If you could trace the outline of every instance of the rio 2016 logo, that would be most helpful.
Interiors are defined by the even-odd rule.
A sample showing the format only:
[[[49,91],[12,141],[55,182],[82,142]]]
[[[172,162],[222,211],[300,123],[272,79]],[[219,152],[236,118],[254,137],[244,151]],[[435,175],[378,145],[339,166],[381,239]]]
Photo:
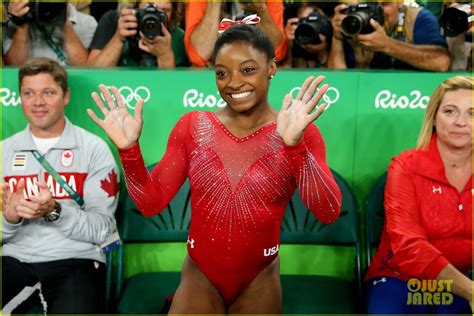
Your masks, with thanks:
[[[429,96],[423,96],[419,90],[414,90],[410,92],[408,96],[404,95],[398,97],[397,94],[393,93],[389,90],[382,90],[376,95],[375,100],[375,108],[390,109],[414,109],[418,108],[422,109],[426,109],[430,98]]]
[[[204,93],[200,92],[196,89],[189,89],[184,93],[183,98],[183,106],[186,107],[196,108],[197,107],[202,108],[206,107],[211,108],[217,107],[221,108],[226,106],[226,102],[218,95],[217,96],[213,95],[209,95],[205,96]]]
[[[8,88],[1,88],[1,102],[3,106],[13,106],[13,107],[21,105],[21,103],[20,96],[14,91],[12,91]]]
[[[134,89],[128,86],[121,86],[118,90],[123,99],[126,106],[130,109],[134,110],[137,103],[140,99],[143,99],[145,103],[150,100],[151,96],[151,92],[147,87],[143,86],[139,86]],[[111,91],[111,87],[107,86],[107,90]],[[111,93],[112,97],[115,101],[115,96]],[[101,93],[101,97],[104,101],[105,99]]]
[[[218,95],[206,95],[196,89],[189,89],[184,93],[183,98],[183,106],[186,107],[196,108],[197,107],[202,108],[206,107],[211,108],[217,107],[221,108],[226,106],[226,102]],[[331,86],[323,97],[323,101],[327,104],[327,108],[338,101],[340,94],[338,89]],[[290,94],[294,97],[296,96],[300,89],[300,87],[296,87],[290,90]]]

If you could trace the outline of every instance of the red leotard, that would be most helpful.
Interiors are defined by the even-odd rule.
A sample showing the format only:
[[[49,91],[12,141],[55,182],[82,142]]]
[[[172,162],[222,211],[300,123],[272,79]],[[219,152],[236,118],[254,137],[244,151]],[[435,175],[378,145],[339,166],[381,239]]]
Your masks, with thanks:
[[[192,214],[188,242],[188,255],[220,293],[228,307],[243,292],[256,276],[276,258],[279,245],[280,225],[287,205],[297,185],[304,202],[321,222],[333,223],[340,214],[341,194],[325,161],[325,147],[321,134],[313,123],[306,129],[302,143],[295,146],[285,146],[276,132],[274,121],[245,138],[237,138],[228,131],[212,112],[191,112],[182,117],[171,132],[165,155],[150,174],[147,171],[138,145],[120,152],[128,190],[130,195],[144,215],[149,216],[159,213],[167,206],[188,176],[190,181]]]

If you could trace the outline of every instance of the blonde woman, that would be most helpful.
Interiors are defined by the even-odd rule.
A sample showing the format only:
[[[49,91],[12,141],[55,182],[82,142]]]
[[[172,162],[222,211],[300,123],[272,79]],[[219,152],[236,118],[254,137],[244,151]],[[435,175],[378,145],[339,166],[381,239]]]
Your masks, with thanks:
[[[446,80],[434,91],[429,103],[419,137],[417,148],[403,152],[393,160],[389,168],[385,192],[385,202],[386,220],[379,247],[366,276],[368,312],[378,314],[391,313],[406,314],[469,313],[472,302],[472,282],[467,276],[472,268],[472,136],[472,77],[458,76]]]

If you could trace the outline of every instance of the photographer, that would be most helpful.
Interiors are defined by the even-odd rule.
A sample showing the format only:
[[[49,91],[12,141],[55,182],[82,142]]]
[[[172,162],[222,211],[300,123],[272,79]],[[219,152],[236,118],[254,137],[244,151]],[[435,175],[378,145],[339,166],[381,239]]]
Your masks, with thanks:
[[[326,68],[326,65],[329,52],[330,42],[332,38],[332,31],[331,20],[326,14],[327,9],[332,7],[332,12],[335,5],[328,3],[320,3],[316,4],[310,3],[303,3],[299,4],[293,4],[285,9],[285,16],[288,11],[296,10],[296,17],[287,18],[285,25],[285,34],[288,39],[288,44],[287,53],[284,62],[279,66],[286,68]]]
[[[107,67],[120,66],[136,66],[170,68],[189,65],[184,46],[184,31],[178,25],[181,19],[180,3],[168,1],[156,2],[143,1],[136,4],[136,9],[124,8],[107,12],[101,19],[97,30],[91,45],[91,52],[87,64],[91,66]],[[147,11],[146,15],[152,20],[146,30],[154,29],[155,21],[161,21],[161,34],[151,39],[141,32],[139,25],[146,22],[139,20],[136,15]]]
[[[45,3],[24,1],[22,2],[10,2],[7,7],[8,19],[4,29],[3,44],[3,50],[5,54],[5,64],[18,66],[24,64],[28,58],[38,56],[51,58],[62,65],[79,66],[86,65],[88,54],[88,48],[98,23],[92,17],[79,12],[72,5],[64,3]],[[41,16],[49,18],[53,14],[58,14],[55,20],[50,22],[40,21]],[[49,16],[42,11],[46,9],[51,9]]]
[[[341,24],[347,16],[348,5],[342,4],[336,7],[333,22],[333,37],[328,64],[329,68],[367,68],[390,69],[415,69],[433,71],[445,71],[449,69],[450,60],[445,41],[441,36],[439,26],[433,15],[426,9],[404,6],[403,1],[381,2],[383,13],[373,12],[377,9],[369,9],[372,18],[368,22],[370,31],[358,33],[351,37],[344,36]],[[375,20],[374,15],[385,22],[380,23]],[[377,5],[371,2],[371,7]]]

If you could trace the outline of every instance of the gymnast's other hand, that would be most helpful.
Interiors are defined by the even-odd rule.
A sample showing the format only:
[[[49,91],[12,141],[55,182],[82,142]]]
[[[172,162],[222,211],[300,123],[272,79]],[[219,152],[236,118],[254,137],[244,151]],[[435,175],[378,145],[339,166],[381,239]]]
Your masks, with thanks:
[[[144,100],[140,99],[136,104],[134,116],[130,115],[124,101],[117,88],[113,86],[111,87],[114,97],[114,99],[104,84],[100,84],[99,88],[107,104],[106,108],[97,92],[92,92],[92,97],[98,107],[105,117],[101,120],[91,109],[87,109],[87,113],[96,124],[103,129],[111,140],[117,147],[119,149],[126,149],[131,147],[136,143],[137,143],[140,136],[143,124],[142,115],[142,111]]]
[[[327,83],[318,89],[321,83],[325,79],[322,75],[315,79],[312,75],[305,80],[295,100],[289,93],[285,96],[282,107],[277,118],[277,125],[276,129],[278,134],[286,145],[291,146],[298,144],[303,137],[304,132],[309,125],[319,117],[327,106],[327,104],[322,104],[313,112],[321,99],[329,87]]]

